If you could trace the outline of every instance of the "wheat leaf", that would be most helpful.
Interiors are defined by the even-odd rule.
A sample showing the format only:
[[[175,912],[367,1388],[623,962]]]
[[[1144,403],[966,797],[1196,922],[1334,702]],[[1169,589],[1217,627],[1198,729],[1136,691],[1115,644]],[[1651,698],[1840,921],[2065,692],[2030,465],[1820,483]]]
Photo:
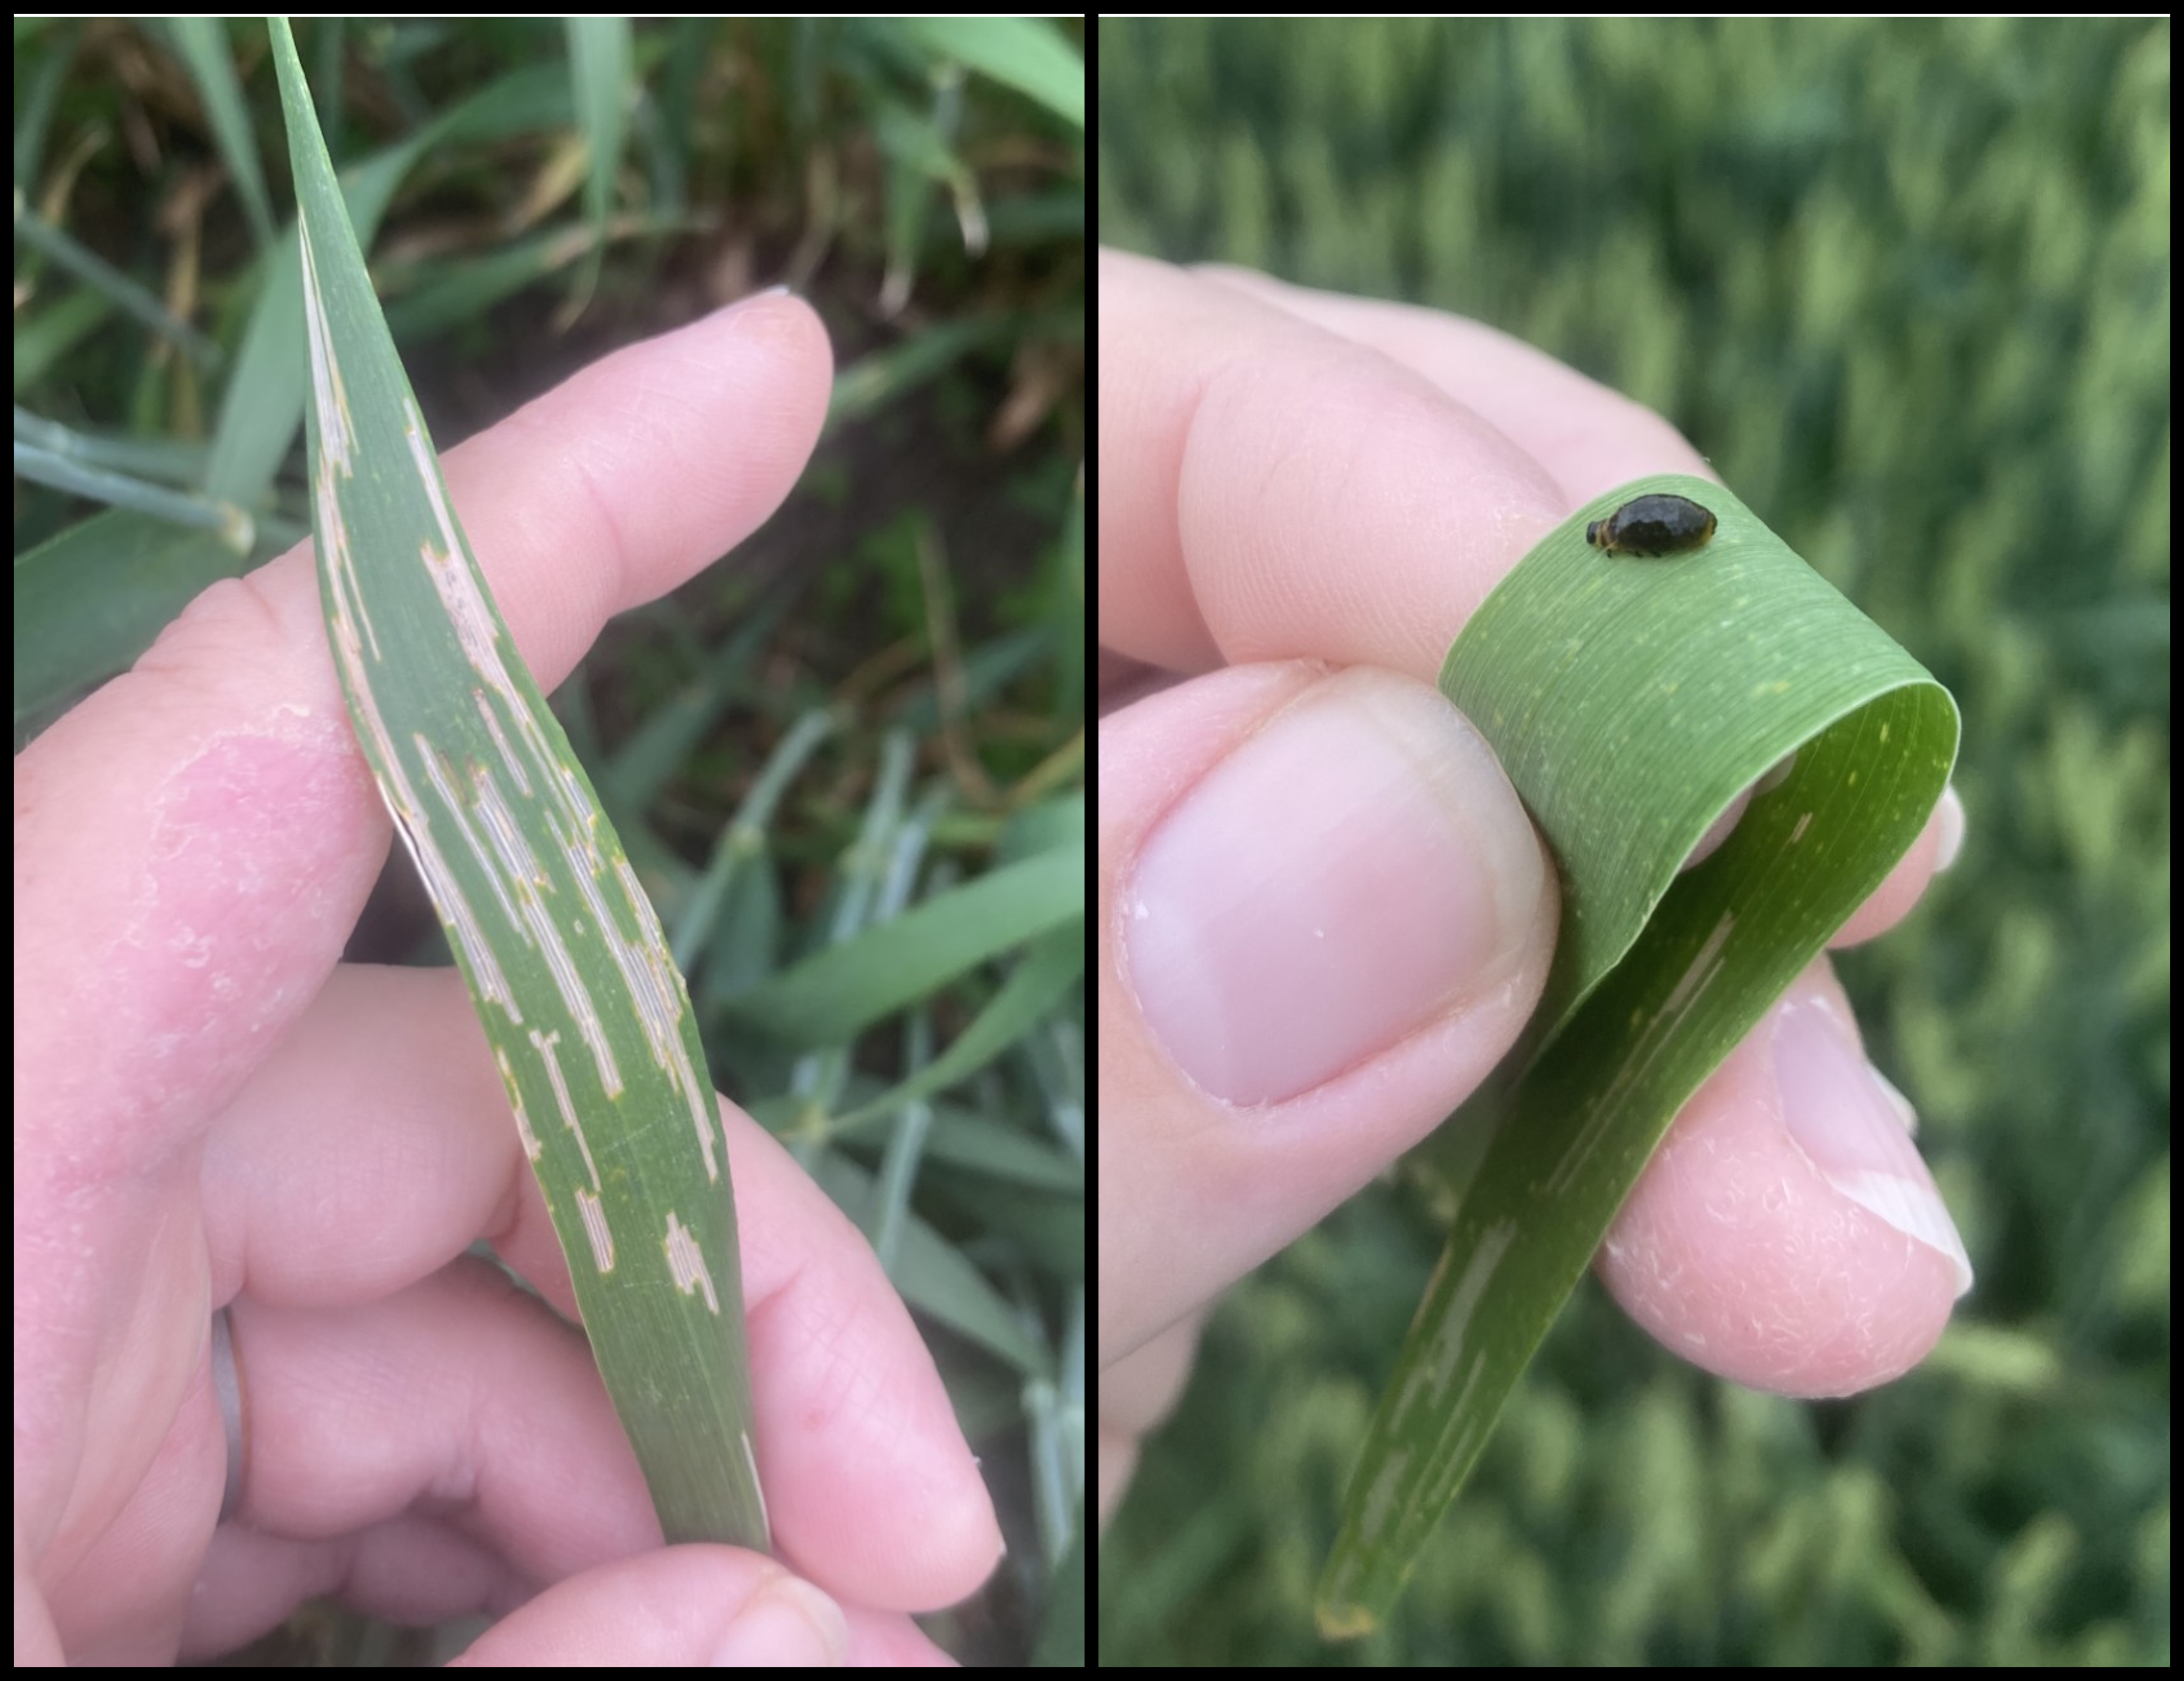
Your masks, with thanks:
[[[520,658],[469,548],[346,214],[286,21],[274,19],[272,33],[297,192],[313,399],[308,411],[317,560],[330,642],[359,742],[443,922],[511,1098],[516,1125],[566,1255],[584,1326],[669,1541],[708,1539],[765,1548],[767,1529],[754,1453],[739,1266],[725,1134],[685,989],[656,918],[581,767]]]

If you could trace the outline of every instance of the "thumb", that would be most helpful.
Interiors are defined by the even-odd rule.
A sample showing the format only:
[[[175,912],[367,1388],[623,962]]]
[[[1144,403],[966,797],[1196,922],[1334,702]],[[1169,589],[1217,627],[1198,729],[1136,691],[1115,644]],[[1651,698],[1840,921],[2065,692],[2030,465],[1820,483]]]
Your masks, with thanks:
[[[718,1545],[685,1545],[628,1557],[559,1582],[497,1623],[453,1662],[460,1666],[815,1666],[843,1664],[851,1641],[843,1611],[820,1591],[763,1556]]]
[[[1551,953],[1557,899],[1544,852],[1521,803],[1483,740],[1433,687],[1388,671],[1287,663],[1221,670],[1137,702],[1101,721],[1099,825],[1100,1361],[1106,1367],[1281,1247],[1433,1128],[1496,1064],[1537,1000]]]

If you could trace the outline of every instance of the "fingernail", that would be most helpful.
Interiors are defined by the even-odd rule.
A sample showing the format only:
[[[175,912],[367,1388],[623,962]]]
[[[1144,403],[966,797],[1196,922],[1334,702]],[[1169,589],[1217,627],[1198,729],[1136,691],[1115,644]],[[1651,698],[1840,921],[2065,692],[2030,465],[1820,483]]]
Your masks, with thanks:
[[[1961,796],[1953,783],[1946,787],[1939,806],[1940,832],[1935,869],[1939,873],[1951,870],[1961,854],[1966,834],[1966,816]]]
[[[712,1657],[713,1666],[794,1667],[840,1665],[847,1652],[847,1622],[839,1607],[821,1591],[801,1580],[784,1573],[773,1577],[755,1591],[725,1632]]]
[[[1528,816],[1484,742],[1432,687],[1390,673],[1359,668],[1332,677],[1283,710],[1192,789],[1146,840],[1121,899],[1126,969],[1145,1021],[1177,1066],[1203,1090],[1238,1105],[1278,1101],[1306,1091],[1392,1045],[1431,1018],[1502,986],[1517,970],[1534,924],[1546,870]]]
[[[1955,1270],[1959,1298],[1971,1288],[1972,1272],[1963,1241],[1914,1143],[1917,1116],[1907,1098],[1869,1064],[1832,999],[1805,991],[1794,995],[1776,1012],[1772,1050],[1785,1120],[1798,1145],[1836,1191],[1915,1240],[1946,1255]]]

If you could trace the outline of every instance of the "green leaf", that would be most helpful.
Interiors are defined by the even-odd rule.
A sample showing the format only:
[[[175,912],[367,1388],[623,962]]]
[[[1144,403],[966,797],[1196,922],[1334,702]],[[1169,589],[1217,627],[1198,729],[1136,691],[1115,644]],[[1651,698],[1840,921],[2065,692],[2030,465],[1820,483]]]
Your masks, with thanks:
[[[820,951],[763,983],[726,1000],[722,1007],[732,1019],[795,1046],[844,1044],[867,1026],[928,995],[990,957],[1054,928],[1083,919],[1087,859],[1082,835],[928,900],[894,919]]]
[[[997,80],[1018,88],[1041,101],[1082,130],[1085,123],[1085,76],[1083,61],[1073,45],[1050,20],[981,16],[977,17],[904,19],[893,25],[906,37],[943,56],[954,58]]]
[[[522,662],[468,546],[347,217],[285,20],[271,25],[299,203],[305,313],[313,373],[310,435],[318,566],[330,641],[360,744],[443,921],[514,1106],[515,1120],[566,1257],[585,1328],[670,1542],[707,1539],[764,1549],[768,1535],[754,1453],[738,1256],[725,1134],[688,1000],[657,920],[584,772]]]
[[[1490,742],[1557,858],[1564,903],[1556,955],[1529,1038],[1427,1151],[1454,1174],[1467,1148],[1476,1156],[1446,1247],[1367,1437],[1319,1593],[1319,1622],[1331,1636],[1368,1632],[1393,1602],[1410,1565],[1481,1452],[1503,1404],[1674,1114],[1878,886],[1920,833],[1955,764],[1959,716],[1947,691],[1718,485],[1668,475],[1638,482],[1580,510],[1529,553],[1481,606],[1448,655],[1440,686]],[[1585,527],[1641,493],[1685,495],[1717,513],[1718,531],[1701,549],[1653,558],[1603,552],[1586,544]],[[1727,839],[1700,865],[1681,868],[1702,836],[1755,783],[1761,787]]]

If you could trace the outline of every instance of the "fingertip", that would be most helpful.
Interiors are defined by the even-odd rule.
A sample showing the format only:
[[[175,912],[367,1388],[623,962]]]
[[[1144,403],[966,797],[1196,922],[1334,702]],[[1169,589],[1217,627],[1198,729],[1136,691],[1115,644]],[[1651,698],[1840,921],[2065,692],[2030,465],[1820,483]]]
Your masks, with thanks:
[[[849,1646],[849,1627],[841,1608],[814,1586],[783,1571],[766,1578],[742,1604],[720,1635],[706,1661],[713,1666],[762,1667],[836,1666],[843,1662]]]
[[[462,1666],[823,1666],[843,1663],[851,1647],[850,1623],[843,1610],[823,1592],[761,1555],[716,1545],[684,1545],[623,1558],[555,1583],[486,1631],[454,1662]]]
[[[1666,1346],[1706,1370],[1763,1391],[1807,1398],[1850,1395],[1902,1375],[1930,1353],[1971,1278],[1965,1247],[1910,1137],[1901,1103],[1865,1060],[1846,1002],[1823,968],[1806,976],[1680,1113],[1613,1225],[1598,1260],[1603,1280],[1624,1310]]]

